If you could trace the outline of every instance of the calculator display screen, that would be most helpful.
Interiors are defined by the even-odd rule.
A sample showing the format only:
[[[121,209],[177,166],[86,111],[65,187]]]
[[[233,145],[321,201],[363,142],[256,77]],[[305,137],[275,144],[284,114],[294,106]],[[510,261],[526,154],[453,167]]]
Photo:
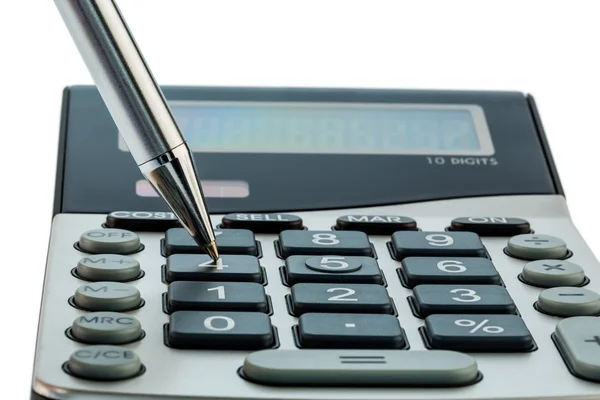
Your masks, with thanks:
[[[377,154],[400,155],[404,154],[451,155],[492,155],[494,151],[482,107],[474,105],[410,104],[299,103],[227,102],[171,101],[170,106],[181,131],[193,152],[237,153],[301,153],[324,154]],[[123,141],[119,138],[119,149],[128,150]]]

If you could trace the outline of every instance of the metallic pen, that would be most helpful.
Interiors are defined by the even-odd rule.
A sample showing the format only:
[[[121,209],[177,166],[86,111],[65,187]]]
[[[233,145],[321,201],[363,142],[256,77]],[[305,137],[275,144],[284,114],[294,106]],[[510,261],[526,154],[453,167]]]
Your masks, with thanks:
[[[216,261],[219,257],[212,227],[190,149],[184,139],[161,90],[155,80],[114,0],[54,0],[58,9],[120,133],[141,172],[167,204],[195,241]]]

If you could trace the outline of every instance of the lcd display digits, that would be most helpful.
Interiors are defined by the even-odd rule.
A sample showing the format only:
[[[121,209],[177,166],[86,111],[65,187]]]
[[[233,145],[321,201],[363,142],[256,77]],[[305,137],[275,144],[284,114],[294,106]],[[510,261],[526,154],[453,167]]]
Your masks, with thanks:
[[[488,151],[489,144],[482,142],[490,142],[482,110],[476,106],[437,105],[399,105],[292,103],[170,102],[171,109],[189,145],[193,152],[296,153],[362,154],[474,154]]]

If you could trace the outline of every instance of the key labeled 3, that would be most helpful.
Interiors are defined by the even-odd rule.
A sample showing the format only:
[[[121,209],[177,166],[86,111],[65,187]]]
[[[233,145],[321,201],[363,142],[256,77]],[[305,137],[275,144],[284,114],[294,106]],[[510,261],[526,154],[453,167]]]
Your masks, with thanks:
[[[418,285],[413,290],[413,295],[408,299],[411,305],[415,314],[424,317],[434,314],[450,314],[465,313],[482,314],[486,313],[493,314],[512,314],[516,313],[516,307],[510,295],[504,287],[495,285]]]

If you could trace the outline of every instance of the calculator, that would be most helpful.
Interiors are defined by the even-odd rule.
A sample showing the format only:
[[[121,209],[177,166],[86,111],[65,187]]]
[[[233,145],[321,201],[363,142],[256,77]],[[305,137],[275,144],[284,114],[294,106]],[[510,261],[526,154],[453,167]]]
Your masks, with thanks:
[[[165,96],[195,158],[221,257],[216,263],[190,237],[140,173],[95,86],[75,86],[64,89],[54,205],[32,381],[31,399],[124,400],[373,400],[600,399],[600,264],[571,220],[561,184],[533,97],[520,92],[226,87],[164,87]]]

